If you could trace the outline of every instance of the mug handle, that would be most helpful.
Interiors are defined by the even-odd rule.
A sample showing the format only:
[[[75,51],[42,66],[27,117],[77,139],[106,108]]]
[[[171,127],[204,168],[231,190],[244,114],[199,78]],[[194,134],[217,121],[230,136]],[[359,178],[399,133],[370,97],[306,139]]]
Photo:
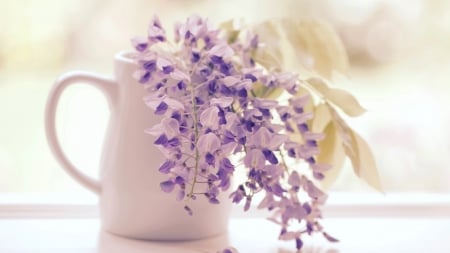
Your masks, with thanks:
[[[107,99],[110,110],[116,101],[117,93],[117,83],[113,79],[92,73],[79,71],[74,71],[62,75],[57,79],[49,95],[47,102],[45,113],[45,126],[47,139],[50,147],[53,153],[62,167],[70,175],[82,185],[95,193],[100,194],[101,190],[101,185],[100,181],[92,178],[84,174],[73,165],[66,156],[62,149],[56,133],[55,124],[56,109],[59,101],[60,96],[64,90],[64,89],[73,84],[81,82],[89,84],[97,88],[104,93]]]

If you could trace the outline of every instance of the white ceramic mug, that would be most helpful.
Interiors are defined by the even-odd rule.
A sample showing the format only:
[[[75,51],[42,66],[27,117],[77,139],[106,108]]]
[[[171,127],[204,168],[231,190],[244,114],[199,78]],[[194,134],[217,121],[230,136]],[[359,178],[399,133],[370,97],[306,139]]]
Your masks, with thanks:
[[[75,179],[81,184],[99,195],[102,224],[103,229],[114,234],[140,239],[163,240],[180,240],[199,239],[222,233],[226,230],[231,203],[227,200],[222,200],[220,205],[211,205],[204,197],[188,203],[195,213],[190,217],[182,207],[187,203],[175,201],[175,195],[165,193],[160,190],[159,183],[164,180],[164,176],[159,173],[158,168],[163,161],[163,157],[159,150],[153,145],[154,137],[145,134],[144,130],[159,122],[159,118],[144,104],[143,99],[146,93],[144,89],[132,76],[137,66],[130,57],[130,53],[123,52],[117,54],[114,59],[115,69],[115,78],[110,78],[86,72],[72,72],[65,74],[58,78],[48,98],[46,110],[46,128],[47,138],[52,151],[63,168]],[[108,100],[111,114],[103,148],[99,180],[93,179],[85,175],[73,165],[64,153],[58,140],[55,129],[55,116],[57,106],[60,96],[66,87],[77,83],[86,83],[98,88],[104,93]]]

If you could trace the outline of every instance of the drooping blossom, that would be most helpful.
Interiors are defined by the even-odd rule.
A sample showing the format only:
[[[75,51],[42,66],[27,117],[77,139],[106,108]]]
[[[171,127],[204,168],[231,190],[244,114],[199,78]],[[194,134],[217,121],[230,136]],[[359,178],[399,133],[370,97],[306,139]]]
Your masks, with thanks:
[[[148,93],[143,102],[156,114],[163,118],[160,123],[147,129],[147,133],[155,136],[154,144],[160,149],[166,159],[157,169],[167,177],[160,185],[162,191],[175,194],[177,200],[185,200],[187,204],[184,208],[190,216],[196,213],[189,206],[189,202],[204,196],[211,204],[219,204],[218,196],[229,190],[232,185],[231,179],[236,170],[246,170],[247,179],[231,190],[230,198],[233,203],[243,203],[245,211],[249,209],[256,194],[266,194],[258,206],[272,213],[271,220],[281,225],[280,240],[294,240],[298,250],[304,245],[301,238],[304,234],[321,233],[330,241],[337,240],[323,232],[319,220],[322,216],[320,209],[326,199],[326,195],[316,183],[324,177],[323,172],[329,169],[329,165],[317,163],[316,158],[320,151],[317,143],[323,138],[323,134],[310,132],[309,122],[314,115],[305,111],[304,107],[311,98],[307,96],[297,97],[295,93],[301,85],[296,73],[271,72],[256,63],[252,56],[258,48],[258,35],[249,33],[231,43],[221,30],[214,28],[208,20],[193,16],[175,26],[175,42],[167,46],[166,32],[156,16],[149,25],[147,37],[137,37],[131,41],[136,51],[136,61],[138,68],[134,76]],[[276,99],[255,96],[254,88],[256,83],[270,89],[281,89],[291,95],[285,104]],[[299,223],[304,228],[299,230],[289,230],[292,223]],[[300,133],[302,141],[292,139],[292,133]],[[295,168],[300,164],[306,165],[308,170],[302,171]],[[242,156],[241,162],[232,162],[231,157]],[[221,251],[234,253],[234,248]],[[287,163],[289,159],[296,163]]]

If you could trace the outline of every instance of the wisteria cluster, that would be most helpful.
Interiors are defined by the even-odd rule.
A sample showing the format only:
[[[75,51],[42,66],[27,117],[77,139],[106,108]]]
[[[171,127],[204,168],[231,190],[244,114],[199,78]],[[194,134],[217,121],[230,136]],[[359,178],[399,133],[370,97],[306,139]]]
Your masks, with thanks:
[[[161,123],[145,130],[156,137],[155,145],[164,153],[165,161],[158,170],[167,175],[167,180],[160,183],[162,191],[169,193],[175,192],[177,200],[186,202],[185,209],[191,216],[194,210],[189,207],[189,202],[199,197],[205,197],[212,204],[219,204],[218,195],[227,191],[233,203],[244,203],[244,211],[249,209],[256,194],[265,195],[257,207],[269,210],[272,214],[270,219],[281,226],[280,240],[294,240],[298,249],[302,247],[302,234],[322,233],[330,242],[337,240],[325,233],[319,222],[321,215],[320,207],[328,196],[316,185],[324,176],[323,172],[331,166],[317,163],[315,158],[319,152],[318,143],[324,134],[311,132],[307,122],[314,116],[303,109],[310,97],[296,95],[301,84],[296,74],[270,71],[257,63],[253,57],[259,46],[258,35],[249,33],[238,38],[230,38],[220,29],[214,28],[208,20],[194,16],[175,26],[174,41],[167,41],[166,32],[157,17],[152,19],[147,36],[134,38],[132,42],[136,52],[136,60],[140,68],[134,75],[148,92],[145,101],[146,105],[162,118]],[[255,88],[281,89],[289,96],[284,101],[256,96]],[[246,170],[246,181],[232,189],[231,179],[236,170]],[[302,138],[293,138],[294,133]]]

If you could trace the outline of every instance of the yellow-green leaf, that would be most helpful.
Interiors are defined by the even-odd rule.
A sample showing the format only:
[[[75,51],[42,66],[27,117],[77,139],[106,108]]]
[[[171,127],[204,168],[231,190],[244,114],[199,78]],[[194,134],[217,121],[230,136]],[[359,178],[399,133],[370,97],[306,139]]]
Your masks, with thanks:
[[[220,27],[222,31],[225,31],[225,35],[227,39],[228,43],[233,43],[238,38],[240,31],[240,30],[235,27],[235,20],[233,19],[231,19],[220,24],[219,28]]]
[[[350,157],[355,172],[358,176],[366,181],[369,185],[378,190],[382,192],[382,187],[375,160],[373,156],[372,152],[369,146],[364,139],[355,132],[351,130],[352,139],[352,143],[355,157]]]
[[[328,126],[332,118],[329,110],[327,105],[323,103],[321,103],[315,107],[314,114],[314,118],[312,119],[311,128],[312,132],[319,133],[319,132],[323,132],[326,126],[327,127]]]
[[[309,67],[321,75],[329,79],[332,77],[333,71],[337,71],[347,73],[349,66],[348,56],[342,43],[339,37],[333,28],[326,23],[313,19],[306,19],[304,18],[297,21],[290,19],[283,19],[281,22],[282,27],[286,35],[287,39],[290,43],[296,55],[305,67]],[[307,59],[309,57],[312,59]]]
[[[365,181],[371,186],[381,192],[383,191],[375,160],[368,144],[354,131],[349,127],[337,113],[333,108],[329,107],[333,122],[334,122],[337,129],[337,132],[341,138],[345,154],[351,161],[353,169],[356,175]]]
[[[366,111],[360,104],[357,100],[353,95],[346,91],[341,89],[333,88],[334,89],[329,89],[325,96],[327,100],[334,104],[335,105],[348,115],[354,117],[360,116],[362,114]]]
[[[362,114],[366,111],[360,104],[354,96],[348,92],[344,90],[336,88],[330,88],[325,80],[318,78],[311,78],[305,81],[318,93],[319,97],[320,96],[340,109],[349,116],[354,117],[360,116]]]
[[[313,77],[306,80],[304,81],[308,84],[313,88],[315,92],[319,94],[320,96],[324,97],[325,95],[329,90],[330,89],[328,85],[324,79],[322,78],[317,77]]]
[[[282,41],[280,40],[281,34],[276,22],[272,21],[266,21],[254,26],[252,29],[253,32],[258,35],[258,38],[261,43],[260,47],[256,51],[253,57],[255,61],[268,69],[277,68],[281,68],[283,65]]]
[[[319,144],[320,153],[316,158],[318,163],[323,164],[328,164],[332,166],[330,170],[324,172],[325,178],[319,182],[324,189],[328,189],[336,180],[340,174],[342,170],[345,159],[345,155],[344,148],[342,144],[342,140],[340,137],[337,129],[334,122],[329,122],[324,131],[325,137]]]
[[[283,89],[279,88],[271,88],[264,94],[264,98],[272,99],[276,99],[282,95],[284,91]]]

